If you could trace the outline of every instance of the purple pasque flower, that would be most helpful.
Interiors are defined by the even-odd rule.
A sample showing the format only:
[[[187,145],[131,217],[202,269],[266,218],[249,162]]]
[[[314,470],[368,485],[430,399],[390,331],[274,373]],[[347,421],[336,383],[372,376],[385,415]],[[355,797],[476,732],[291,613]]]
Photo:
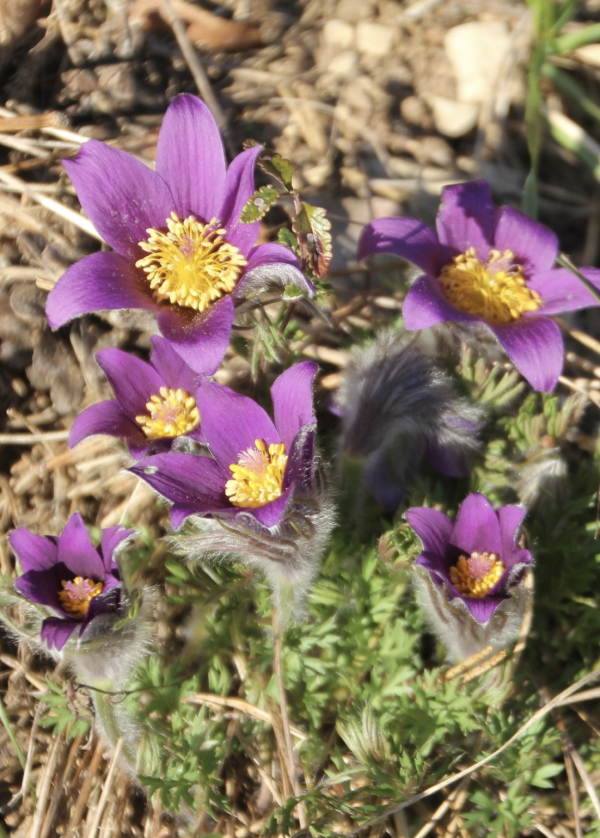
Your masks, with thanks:
[[[260,223],[241,223],[240,213],[254,191],[254,166],[261,147],[252,148],[239,154],[227,169],[223,146],[217,126],[207,106],[197,97],[186,94],[176,97],[167,110],[158,139],[156,172],[126,152],[94,140],[85,143],[75,159],[63,161],[85,212],[114,252],[95,252],[70,267],[49,294],[46,311],[51,326],[56,329],[81,314],[106,309],[141,308],[156,313],[159,329],[194,370],[215,372],[228,345],[235,304],[259,286],[295,284],[314,297],[315,289],[298,269],[296,257],[288,248],[272,243],[255,246]]]
[[[75,631],[80,639],[96,618],[117,612],[121,599],[121,586],[119,570],[113,558],[116,548],[134,532],[117,526],[103,530],[99,547],[94,547],[80,514],[75,513],[70,518],[60,536],[37,536],[21,526],[9,534],[9,543],[25,572],[15,580],[14,586],[20,594],[31,602],[43,606],[51,615],[42,620],[41,639],[51,649],[55,647],[60,652]]]
[[[462,604],[479,625],[487,624],[501,604],[511,597],[511,589],[519,584],[526,566],[532,563],[531,553],[517,545],[516,535],[526,513],[525,509],[516,505],[508,505],[495,511],[485,496],[476,492],[467,496],[460,506],[454,522],[446,515],[434,509],[422,507],[411,508],[406,513],[406,519],[423,543],[423,551],[415,562],[424,568],[438,588],[444,588],[448,599],[455,605]]]
[[[312,401],[312,382],[318,366],[308,360],[290,368],[277,378],[271,389],[274,411],[274,422],[254,400],[208,380],[202,380],[197,392],[197,401],[202,421],[202,428],[211,456],[197,456],[175,452],[153,455],[130,469],[173,504],[171,514],[173,526],[176,530],[189,515],[210,516],[225,520],[245,519],[264,528],[276,527],[282,519],[296,492],[310,492],[313,480],[315,419]]]
[[[153,336],[153,348],[149,363],[118,349],[108,348],[101,351],[95,356],[115,394],[115,399],[99,402],[84,410],[74,421],[69,438],[69,446],[73,447],[89,436],[103,434],[118,437],[126,442],[133,457],[139,460],[149,452],[169,451],[175,438],[185,436],[202,443],[201,419],[196,400],[196,394],[201,376],[192,370],[164,338]]]
[[[408,218],[382,218],[369,223],[363,232],[358,251],[359,259],[378,253],[393,253],[414,264],[424,272],[410,288],[403,304],[404,323],[409,330],[424,329],[446,321],[486,324],[494,334],[515,366],[535,390],[550,391],[555,386],[563,366],[563,343],[559,326],[548,316],[599,304],[584,284],[570,270],[554,267],[558,254],[558,239],[551,230],[511,207],[503,206],[494,211],[489,185],[484,181],[448,186],[444,191],[436,222],[436,232],[420,221]],[[600,270],[585,268],[580,271],[593,285],[600,286]]]

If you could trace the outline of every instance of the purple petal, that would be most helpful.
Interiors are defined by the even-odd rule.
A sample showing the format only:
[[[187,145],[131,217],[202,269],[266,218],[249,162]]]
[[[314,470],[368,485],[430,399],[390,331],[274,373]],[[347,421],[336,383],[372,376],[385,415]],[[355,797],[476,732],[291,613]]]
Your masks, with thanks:
[[[81,205],[103,239],[118,253],[133,263],[144,255],[139,246],[139,242],[147,240],[147,228],[163,228],[174,207],[173,198],[167,185],[157,173],[126,152],[95,140],[84,143],[75,159],[63,161],[64,166],[75,187]]]
[[[105,568],[108,574],[117,567],[113,557],[115,550],[121,543],[135,534],[134,530],[126,529],[118,525],[102,530],[100,546],[100,550]],[[107,576],[107,584],[110,577],[111,576]]]
[[[140,428],[123,411],[116,400],[107,400],[91,406],[76,417],[72,426],[69,437],[69,447],[73,448],[86,438],[95,435],[107,435],[125,440],[129,443],[147,445],[147,440]]]
[[[289,486],[277,499],[258,508],[239,508],[240,513],[243,512],[249,513],[255,517],[263,526],[268,527],[276,526],[280,521],[284,514],[288,500],[293,490],[294,486]]]
[[[506,597],[497,597],[489,595],[481,599],[460,597],[475,620],[480,624],[484,625],[490,620],[498,606],[505,601]]]
[[[423,543],[424,550],[444,558],[453,525],[449,517],[437,510],[423,507],[416,507],[408,510],[405,514],[406,519]]]
[[[301,289],[306,298],[312,299],[316,294],[316,289],[300,270],[297,258],[293,252],[282,245],[275,243],[266,243],[256,247],[251,251],[245,273],[237,285],[233,295],[236,302],[247,297],[250,293],[257,292],[271,288],[279,288],[283,290],[289,285],[294,285]]]
[[[162,309],[158,317],[158,324],[161,332],[192,370],[198,373],[209,375],[214,373],[222,361],[228,346],[234,314],[233,302],[230,296],[225,296],[212,305],[205,313],[197,314],[176,306]]]
[[[15,580],[14,587],[26,598],[32,602],[48,606],[66,615],[57,593],[62,590],[61,581],[66,581],[71,577],[68,568],[62,563],[58,563],[49,568],[40,570],[29,570]]]
[[[432,467],[443,474],[453,477],[466,477],[469,473],[470,452],[460,449],[455,445],[445,445],[435,439],[429,442],[427,454],[427,458]],[[478,427],[472,433],[476,434]]]
[[[318,370],[318,365],[311,361],[304,361],[291,367],[278,377],[271,388],[275,426],[288,453],[297,434],[304,425],[314,424],[316,420],[313,408],[313,380]]]
[[[312,486],[315,441],[314,426],[304,426],[288,449],[289,456],[284,475],[283,482],[284,489],[293,484],[297,484],[308,489]]]
[[[191,394],[198,388],[199,374],[193,371],[173,348],[167,340],[156,335],[151,338],[153,349],[150,358],[150,362],[164,382],[166,386],[172,389],[182,389]]]
[[[218,216],[223,227],[227,229],[227,241],[238,248],[246,258],[249,254],[258,237],[259,229],[259,221],[247,224],[240,222],[240,215],[244,206],[255,191],[254,176],[255,161],[262,150],[262,145],[249,149],[236,156],[227,170],[224,201]]]
[[[115,394],[117,401],[125,413],[133,420],[137,416],[149,413],[146,405],[152,395],[158,395],[161,387],[165,385],[164,381],[152,365],[126,352],[111,347],[98,352],[95,356]]]
[[[411,330],[424,329],[446,321],[467,322],[481,322],[480,318],[457,309],[446,298],[438,281],[427,276],[421,276],[413,284],[409,290],[403,303],[403,316],[406,329]]]
[[[436,221],[437,230],[440,243],[446,245],[450,256],[465,252],[470,248],[475,248],[481,261],[486,261],[494,239],[494,230],[495,214],[490,189],[486,181],[475,182],[453,185],[445,188],[442,194],[442,200]]]
[[[8,540],[11,547],[18,559],[24,572],[32,570],[45,570],[55,565],[58,559],[57,541],[53,538],[36,535],[22,526],[8,534]]]
[[[197,401],[202,421],[202,426],[206,440],[212,453],[225,469],[232,464],[237,464],[240,454],[250,448],[255,448],[256,439],[263,440],[268,445],[282,441],[279,434],[266,412],[251,398],[238,394],[224,386],[208,381],[202,383],[197,393]]]
[[[530,277],[534,274],[551,269],[555,264],[559,249],[558,237],[549,228],[530,218],[523,213],[511,207],[503,206],[496,213],[496,228],[494,236],[494,244],[496,249],[502,252],[509,250],[515,254],[515,262],[523,267],[526,276]]]
[[[59,652],[62,649],[73,633],[78,625],[78,621],[72,620],[65,620],[57,618],[48,618],[43,621],[41,629],[41,640],[47,644],[50,650],[54,645]]]
[[[232,508],[224,492],[225,481],[229,478],[215,461],[207,457],[202,457],[179,453],[167,453],[148,457],[141,463],[129,469],[133,473],[147,483],[169,501],[193,510],[193,514],[203,514],[209,511]]]
[[[536,314],[543,315],[558,314],[562,312],[597,306],[598,302],[580,279],[567,268],[559,268],[536,274],[527,283],[528,287],[537,292],[542,300],[542,305]],[[584,268],[580,272],[596,287],[600,287],[600,270]]]
[[[105,578],[105,571],[103,562],[97,550],[92,544],[88,531],[79,513],[74,513],[69,519],[58,539],[58,555],[59,561],[64,563],[74,575],[92,579],[103,582]]]
[[[360,239],[357,255],[358,261],[377,253],[392,253],[415,265],[431,276],[437,276],[443,265],[442,254],[436,233],[424,223],[414,219],[402,217],[380,218],[366,225]]]
[[[83,258],[69,268],[50,292],[46,305],[46,314],[51,327],[56,329],[82,314],[105,310],[136,308],[158,311],[160,307],[152,298],[149,286],[143,274],[116,253],[97,252]]]
[[[173,99],[165,114],[158,140],[156,159],[156,170],[168,185],[174,198],[174,209],[182,220],[194,214],[206,223],[218,215],[225,191],[226,164],[222,142],[217,125],[208,107],[198,98],[187,93]]]
[[[535,390],[547,392],[554,388],[562,371],[564,358],[563,340],[559,327],[555,322],[545,317],[525,317],[506,325],[487,324],[496,336],[514,365]]]
[[[527,512],[526,508],[516,505],[509,505],[498,509],[498,516],[500,525],[502,544],[502,551],[501,558],[506,568],[510,567],[515,563],[513,559],[516,554],[522,551],[516,544],[516,536],[518,531]]]
[[[468,557],[474,552],[487,552],[502,555],[502,542],[499,521],[496,513],[486,497],[478,493],[474,493],[467,496],[459,508],[449,541]]]

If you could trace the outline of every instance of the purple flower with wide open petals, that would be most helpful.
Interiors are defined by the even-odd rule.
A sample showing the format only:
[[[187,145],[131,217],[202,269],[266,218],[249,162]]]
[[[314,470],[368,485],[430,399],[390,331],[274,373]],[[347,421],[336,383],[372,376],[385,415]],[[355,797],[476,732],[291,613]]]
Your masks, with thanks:
[[[176,530],[189,515],[212,516],[224,519],[247,518],[265,528],[275,527],[282,519],[296,491],[310,492],[313,480],[315,419],[312,401],[312,382],[318,366],[308,360],[292,367],[279,376],[271,388],[274,411],[274,422],[254,400],[213,382],[202,380],[196,394],[202,422],[203,435],[212,456],[197,456],[175,452],[153,455],[130,469],[173,504],[171,514],[173,526]]]
[[[100,545],[95,548],[80,515],[76,512],[70,518],[60,536],[38,536],[21,527],[9,534],[9,542],[24,571],[14,584],[19,593],[30,601],[48,609],[55,616],[49,616],[42,621],[41,638],[51,650],[53,646],[60,651],[76,630],[80,639],[93,620],[103,615],[117,613],[121,599],[121,585],[119,571],[113,557],[115,549],[134,532],[117,526],[103,530]]]
[[[511,589],[518,585],[525,569],[532,561],[531,553],[517,544],[516,535],[526,513],[525,509],[516,505],[503,506],[496,512],[482,493],[468,495],[460,506],[455,523],[443,513],[431,508],[415,507],[406,511],[406,519],[423,543],[423,551],[415,562],[426,569],[437,588],[445,587],[448,599],[461,601],[476,622],[483,625],[488,623],[499,606],[511,596]]]
[[[260,223],[242,224],[239,214],[254,192],[254,165],[261,148],[256,146],[238,155],[227,169],[219,130],[207,106],[199,98],[186,94],[175,98],[166,112],[158,140],[156,172],[125,152],[94,140],[85,143],[75,159],[63,161],[85,211],[113,252],[97,252],[72,265],[49,294],[46,311],[51,326],[56,329],[81,314],[106,309],[140,308],[155,312],[161,332],[195,371],[213,373],[221,361],[229,341],[235,304],[260,286],[292,284],[301,288],[308,297],[314,296],[315,289],[298,268],[297,259],[290,250],[274,242],[255,246]]]
[[[71,448],[86,438],[96,434],[105,434],[123,439],[127,444],[133,457],[140,459],[148,453],[170,450],[175,438],[183,436],[202,442],[201,419],[196,400],[196,394],[201,376],[192,370],[165,339],[156,336],[152,338],[153,348],[149,363],[118,349],[108,348],[97,353],[96,360],[103,370],[115,394],[116,399],[103,401],[87,408],[75,419],[69,438]]]
[[[404,322],[408,330],[424,329],[446,321],[486,324],[495,335],[518,370],[536,390],[549,391],[555,386],[563,366],[563,344],[559,326],[548,316],[599,304],[581,280],[568,270],[554,267],[558,254],[558,239],[551,230],[511,207],[504,206],[494,211],[489,185],[483,180],[471,183],[449,186],[444,190],[436,224],[436,232],[420,221],[404,217],[379,219],[368,224],[363,232],[358,251],[359,259],[378,253],[393,253],[413,263],[424,272],[410,288],[403,305]],[[585,268],[580,271],[594,286],[600,287],[600,270]]]

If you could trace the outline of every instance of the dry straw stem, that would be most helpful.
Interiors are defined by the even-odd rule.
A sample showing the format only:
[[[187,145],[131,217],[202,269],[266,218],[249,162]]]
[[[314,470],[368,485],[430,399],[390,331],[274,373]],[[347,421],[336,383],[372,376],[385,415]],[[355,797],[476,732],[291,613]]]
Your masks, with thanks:
[[[226,697],[208,693],[198,693],[183,699],[181,703],[218,706],[238,711],[242,714],[258,720],[270,723],[272,719],[270,714],[266,711],[240,698],[234,697]],[[305,741],[307,738],[306,734],[297,727],[290,725],[290,731],[293,736],[301,741]]]
[[[376,817],[368,821],[348,834],[351,838],[357,835],[365,829],[383,820],[396,812],[403,810],[428,797],[469,776],[494,760],[521,737],[530,728],[556,708],[562,706],[563,702],[577,693],[580,688],[595,680],[600,678],[600,667],[580,679],[562,692],[533,714],[527,722],[506,742],[496,750],[483,759],[438,783],[421,793],[400,804],[394,805]]]

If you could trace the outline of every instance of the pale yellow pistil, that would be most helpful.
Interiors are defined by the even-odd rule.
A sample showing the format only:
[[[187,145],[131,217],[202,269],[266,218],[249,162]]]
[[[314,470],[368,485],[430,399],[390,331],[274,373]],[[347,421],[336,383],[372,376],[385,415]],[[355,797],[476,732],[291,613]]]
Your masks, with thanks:
[[[69,614],[79,619],[83,619],[87,614],[91,600],[95,597],[102,593],[104,586],[102,582],[95,582],[94,580],[77,576],[71,581],[61,581],[63,590],[58,592],[58,597],[64,610]]]
[[[264,441],[257,439],[255,443],[256,448],[249,448],[241,454],[237,464],[229,465],[233,478],[226,482],[225,493],[234,506],[256,508],[261,507],[281,496],[284,473],[288,458],[283,443],[269,445],[268,450]]]
[[[453,263],[444,266],[439,277],[444,294],[451,304],[461,311],[472,314],[494,324],[506,324],[519,319],[524,313],[538,311],[542,302],[538,293],[528,287],[522,267],[514,262],[514,254],[508,250],[503,253],[492,249],[486,262],[480,262],[474,248],[469,248],[466,252],[454,258]]]
[[[469,558],[461,555],[458,560],[456,566],[450,568],[449,572],[451,581],[455,588],[464,596],[470,598],[484,598],[504,574],[505,568],[503,564],[495,553],[482,552],[484,553],[473,552]]]
[[[238,249],[224,240],[226,230],[218,226],[218,221],[214,218],[207,224],[202,224],[191,216],[182,221],[174,212],[166,221],[167,232],[151,228],[147,230],[148,240],[139,243],[140,248],[150,254],[136,262],[136,266],[145,271],[155,298],[159,302],[164,301],[203,312],[214,302],[234,290],[247,261]]]
[[[152,395],[146,406],[150,414],[136,416],[136,421],[146,435],[150,440],[175,437],[187,434],[198,426],[200,422],[200,417],[195,398],[181,388],[177,390],[161,387],[158,395]]]

